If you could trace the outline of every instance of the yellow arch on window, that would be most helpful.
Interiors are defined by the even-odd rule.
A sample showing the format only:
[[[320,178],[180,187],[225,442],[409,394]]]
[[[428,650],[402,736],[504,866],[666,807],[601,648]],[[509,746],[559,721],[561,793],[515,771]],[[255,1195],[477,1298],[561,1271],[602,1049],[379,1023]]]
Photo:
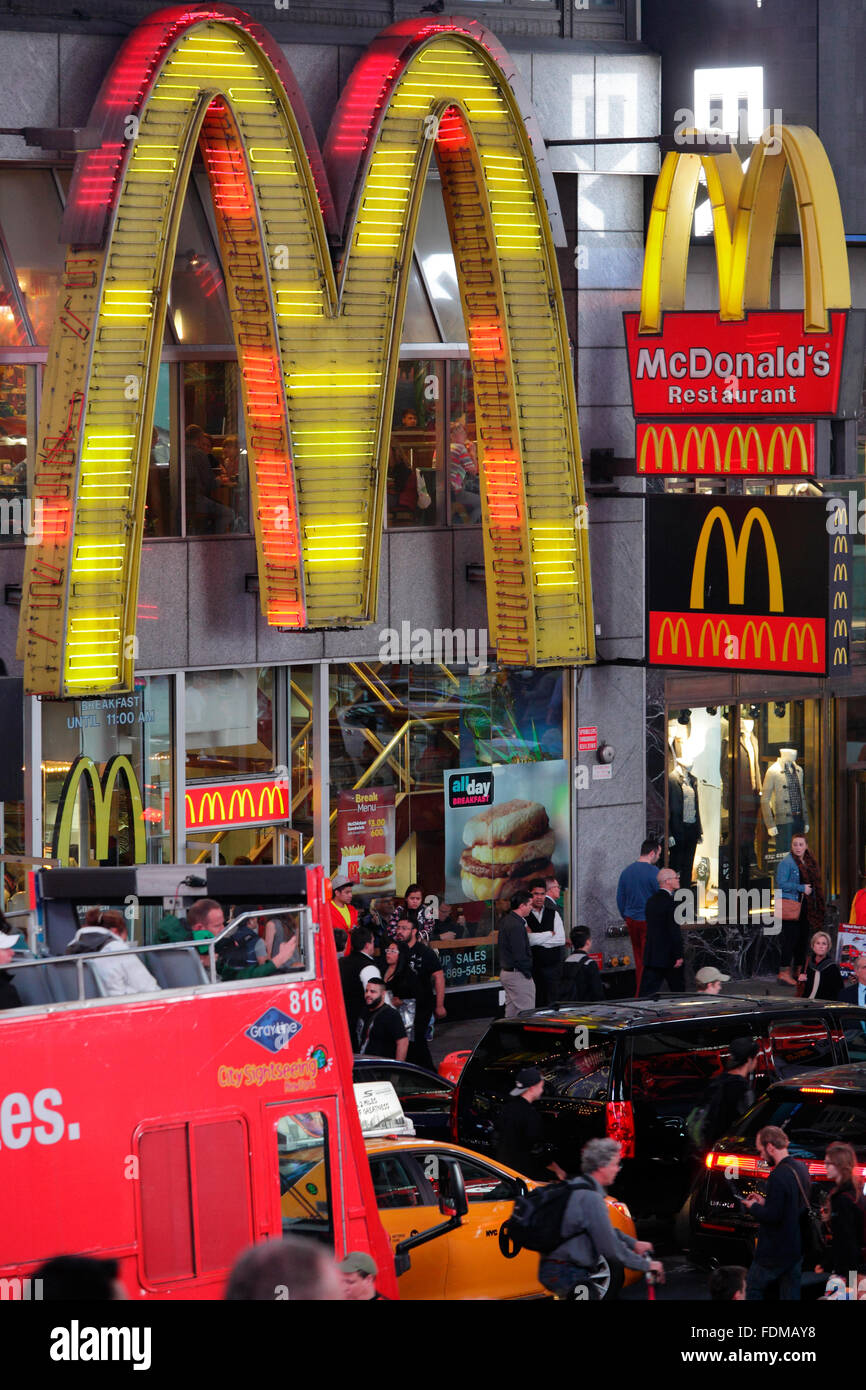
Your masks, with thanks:
[[[87,224],[87,199],[113,208],[103,246],[96,233],[72,243],[46,371],[35,494],[43,499],[43,539],[27,553],[19,643],[28,692],[79,696],[131,686],[136,604],[156,379],[181,209],[194,153],[200,143],[214,194],[225,277],[241,372],[262,606],[269,623],[282,628],[357,626],[375,619],[391,418],[411,251],[426,171],[435,148],[456,260],[475,383],[489,629],[500,661],[517,666],[591,662],[595,655],[587,536],[573,376],[554,246],[531,141],[509,82],[477,26],[408,21],[380,35],[342,97],[329,136],[327,158],[341,204],[355,191],[335,278],[327,242],[336,227],[320,163],[287,89],[274,46],[244,15],[217,6],[153,16],[122,51],[101,93],[102,113],[125,102],[125,139],[106,118],[102,150],[80,157],[70,205]],[[381,109],[367,131],[371,97],[378,89]],[[163,43],[154,59],[146,35],[160,32]],[[137,96],[131,53],[144,73]],[[354,166],[360,169],[354,191],[345,183]]]
[[[686,149],[667,154],[659,174],[650,215],[642,285],[640,332],[658,333],[664,310],[683,310],[689,244],[701,171],[705,176],[712,212],[722,320],[740,320],[748,309],[768,309],[776,229],[785,171],[790,171],[797,206],[801,236],[804,280],[804,322],[806,331],[827,332],[829,310],[851,307],[850,277],[841,208],[835,178],[824,147],[815,132],[803,126],[771,126],[754,147],[745,174],[736,154],[699,155]]]

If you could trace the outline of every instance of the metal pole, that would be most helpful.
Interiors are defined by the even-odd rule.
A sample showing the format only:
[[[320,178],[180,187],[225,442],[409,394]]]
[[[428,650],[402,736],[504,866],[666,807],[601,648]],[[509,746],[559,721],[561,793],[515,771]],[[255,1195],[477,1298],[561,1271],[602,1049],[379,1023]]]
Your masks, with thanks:
[[[41,858],[43,854],[42,761],[42,737],[41,704],[36,696],[24,697],[24,790],[25,812],[25,853],[34,858]]]
[[[329,667],[326,661],[313,666],[313,813],[316,859],[323,867],[326,875],[330,875],[330,833],[329,810],[330,788],[329,747]]]
[[[185,716],[185,672],[179,670],[174,677],[174,767],[173,771],[174,803],[172,822],[174,841],[174,851],[177,863],[187,863],[187,843],[185,809],[186,778],[185,773],[186,739]]]

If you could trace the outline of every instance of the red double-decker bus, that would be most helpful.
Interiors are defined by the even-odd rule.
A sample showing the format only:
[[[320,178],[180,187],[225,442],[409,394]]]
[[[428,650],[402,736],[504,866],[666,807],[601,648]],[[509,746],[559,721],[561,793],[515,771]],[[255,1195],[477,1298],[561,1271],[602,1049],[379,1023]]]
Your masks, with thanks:
[[[55,1254],[84,1254],[118,1259],[124,1285],[132,1298],[219,1299],[236,1255],[249,1244],[285,1234],[313,1235],[330,1245],[339,1259],[348,1251],[368,1251],[379,1265],[379,1292],[397,1297],[393,1256],[379,1218],[352,1087],[352,1061],[334,943],[328,921],[327,884],[321,868],[159,865],[124,868],[46,870],[36,876],[45,941],[52,954],[12,964],[11,970],[23,1007],[0,1013],[0,1180],[8,1199],[0,1229],[0,1279],[7,1290]],[[203,896],[217,900],[233,925],[246,915],[278,920],[296,947],[286,969],[262,978],[219,979],[217,941],[134,948],[159,987],[137,995],[106,996],[104,954],[62,954],[89,905],[156,919]]]

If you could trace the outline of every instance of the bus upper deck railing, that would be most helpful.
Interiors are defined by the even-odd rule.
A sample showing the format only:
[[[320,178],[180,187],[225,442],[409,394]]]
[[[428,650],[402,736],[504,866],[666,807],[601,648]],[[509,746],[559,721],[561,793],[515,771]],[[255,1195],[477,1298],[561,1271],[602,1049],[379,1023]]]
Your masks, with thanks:
[[[276,906],[239,914],[217,935],[208,940],[201,939],[139,946],[124,943],[123,951],[99,951],[50,956],[36,956],[33,960],[14,961],[4,969],[19,977],[15,982],[24,1007],[46,1007],[74,1003],[84,1003],[97,998],[138,998],[152,996],[166,989],[189,989],[238,983],[238,980],[222,980],[217,971],[217,950],[220,943],[232,935],[243,921],[251,917],[276,916],[291,913],[302,917],[299,926],[300,948],[297,961],[291,961],[278,971],[297,980],[311,976],[313,963],[312,914],[307,906]],[[155,989],[129,995],[107,995],[94,964],[119,964],[124,956],[144,958],[143,962],[157,982]],[[273,983],[275,976],[269,975],[247,981],[252,984]],[[207,968],[202,960],[206,952]]]

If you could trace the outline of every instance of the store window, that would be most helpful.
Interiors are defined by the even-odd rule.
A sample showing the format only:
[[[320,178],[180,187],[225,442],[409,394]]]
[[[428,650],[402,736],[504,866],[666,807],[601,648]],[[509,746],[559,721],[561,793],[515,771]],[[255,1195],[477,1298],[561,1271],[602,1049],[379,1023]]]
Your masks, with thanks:
[[[37,532],[38,518],[27,501],[30,489],[36,419],[36,367],[0,363],[0,542],[21,542]]]
[[[55,315],[59,290],[64,264],[65,248],[59,237],[61,211],[60,195],[51,170],[13,169],[6,167],[0,178],[0,226],[23,306],[31,325],[36,343],[47,346]],[[0,321],[5,316],[0,305]]]
[[[129,694],[78,700],[44,701],[41,706],[43,748],[51,752],[42,764],[44,852],[74,866],[171,862],[172,708],[172,678],[167,676],[136,677],[134,690]],[[109,795],[99,795],[88,774],[82,775],[74,792],[69,779],[81,757],[91,760],[104,788],[113,758],[123,754],[131,765],[141,800],[141,812],[128,794],[125,777],[118,776]],[[70,816],[63,820],[69,797],[74,797]]]
[[[171,326],[178,344],[204,344],[224,346],[233,341],[225,287],[218,250],[211,233],[206,210],[210,210],[210,196],[206,174],[202,168],[190,181],[182,212],[170,289]]]
[[[451,520],[454,525],[479,524],[481,520],[481,505],[478,451],[475,416],[475,402],[471,366],[467,359],[450,363],[449,408],[449,488]]]
[[[145,537],[180,535],[180,518],[179,461],[177,445],[176,411],[173,407],[172,394],[174,380],[170,364],[164,363],[159,366],[149,460],[145,523]]]
[[[186,781],[222,779],[228,777],[261,776],[272,771],[275,765],[274,732],[275,673],[272,667],[189,672],[185,675]]]
[[[428,360],[416,359],[400,362],[394,400],[388,474],[388,526],[394,528],[443,524],[443,501],[442,438],[443,364]]]
[[[247,458],[243,438],[237,362],[186,362],[183,367],[184,444],[186,515],[187,535],[220,534],[249,530],[249,484]]]
[[[510,895],[537,874],[555,873],[566,887],[569,858],[569,781],[567,765],[565,690],[562,671],[467,671],[465,663],[419,664],[355,663],[330,670],[330,718],[331,862],[335,870],[357,881],[356,897],[387,920],[410,883],[421,884],[448,988],[484,985],[497,975],[495,923],[508,908]],[[522,799],[528,804],[525,834],[516,842],[499,843],[483,821],[478,824],[478,843],[463,836],[472,811],[446,804],[448,782],[462,770],[492,768],[497,800]],[[451,921],[445,936],[435,926],[439,915]]]
[[[805,834],[815,857],[821,860],[820,702],[816,700],[787,701],[779,700],[743,704],[669,709],[667,723],[667,861],[680,875],[680,887],[693,889],[695,917],[730,922],[734,919],[727,890],[741,888],[760,890],[746,905],[751,918],[771,909],[770,900],[761,895],[773,889],[777,864],[789,852],[794,834]]]

